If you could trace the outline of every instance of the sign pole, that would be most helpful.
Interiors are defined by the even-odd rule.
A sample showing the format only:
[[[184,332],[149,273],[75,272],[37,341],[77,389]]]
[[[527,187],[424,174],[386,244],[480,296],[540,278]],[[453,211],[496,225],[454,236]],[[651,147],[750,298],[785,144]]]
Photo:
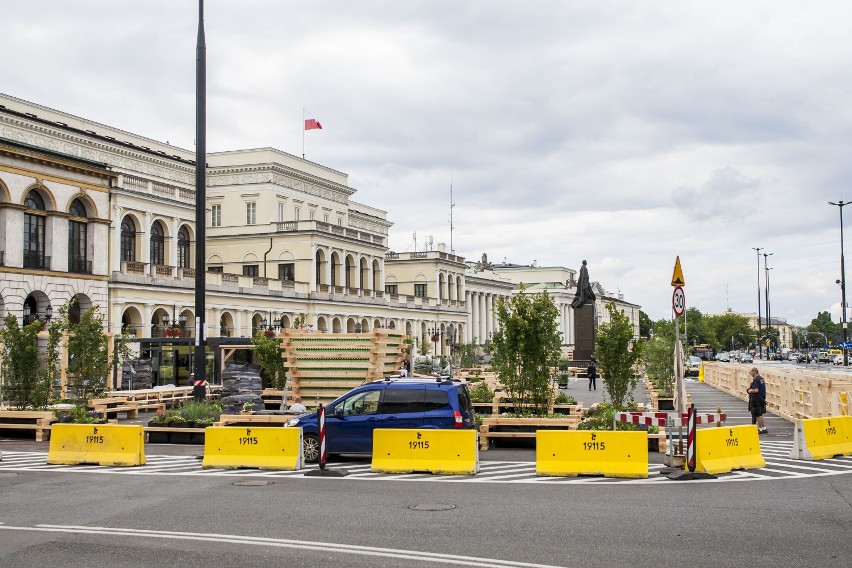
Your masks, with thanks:
[[[696,466],[696,416],[694,404],[691,404],[688,410],[688,435],[687,458],[687,465],[689,472],[694,473]]]
[[[325,427],[325,413],[323,405],[321,403],[318,409],[319,435],[320,450],[319,461],[319,467],[321,470],[325,470],[326,462],[327,458],[325,436],[326,432]]]

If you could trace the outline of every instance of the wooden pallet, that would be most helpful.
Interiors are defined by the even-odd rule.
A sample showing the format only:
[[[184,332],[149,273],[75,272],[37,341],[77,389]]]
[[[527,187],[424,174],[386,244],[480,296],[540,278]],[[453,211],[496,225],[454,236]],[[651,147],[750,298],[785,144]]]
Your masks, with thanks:
[[[260,415],[256,414],[236,415],[232,415],[222,414],[219,421],[213,426],[241,426],[245,425],[266,426],[280,425],[283,426],[286,422],[295,417],[295,415]]]
[[[51,424],[57,421],[55,414],[49,411],[0,411],[0,430],[9,429],[18,429],[35,430],[35,441],[45,441],[49,439]]]

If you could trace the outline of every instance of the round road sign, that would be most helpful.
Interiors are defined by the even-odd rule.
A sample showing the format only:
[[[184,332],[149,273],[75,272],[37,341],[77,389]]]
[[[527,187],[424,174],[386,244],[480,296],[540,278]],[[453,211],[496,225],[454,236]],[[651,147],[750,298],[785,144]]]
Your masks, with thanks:
[[[682,286],[676,286],[674,290],[673,295],[672,304],[675,315],[679,317],[683,315],[685,310],[685,293]]]

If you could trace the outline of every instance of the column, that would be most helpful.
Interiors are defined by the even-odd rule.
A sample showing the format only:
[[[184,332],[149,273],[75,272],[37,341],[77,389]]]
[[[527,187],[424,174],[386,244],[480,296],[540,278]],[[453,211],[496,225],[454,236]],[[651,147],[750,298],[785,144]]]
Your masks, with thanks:
[[[486,311],[487,315],[486,322],[486,332],[489,337],[493,335],[494,329],[494,313],[493,306],[494,294],[488,294],[486,298]]]
[[[486,317],[487,319],[486,296],[484,293],[480,293],[478,301],[479,305],[479,318],[478,323],[479,329],[479,333],[482,343],[485,343],[489,338],[487,334]]]
[[[470,292],[465,291],[465,296],[466,320],[466,329],[469,330],[471,329],[472,319],[471,303],[470,299],[471,295]],[[467,338],[468,342],[470,341],[470,338]]]

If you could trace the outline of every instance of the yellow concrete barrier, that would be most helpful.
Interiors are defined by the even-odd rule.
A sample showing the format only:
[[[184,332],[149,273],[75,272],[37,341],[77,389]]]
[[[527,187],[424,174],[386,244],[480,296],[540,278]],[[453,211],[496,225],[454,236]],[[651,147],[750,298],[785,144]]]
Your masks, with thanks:
[[[223,427],[206,427],[205,432],[205,444],[202,464],[203,468],[223,468],[227,469],[246,468],[255,468],[267,470],[297,470],[303,468],[302,428],[263,427]]]
[[[791,459],[812,460],[820,460],[830,458],[837,455],[852,455],[852,416],[837,416],[826,418],[817,418],[797,420],[794,432],[794,444],[791,454]]]
[[[704,382],[704,363],[701,363],[699,370],[699,373],[697,379],[700,382]]]
[[[439,474],[463,474],[472,475],[479,472],[479,449],[476,430],[410,429],[375,429],[374,433],[371,472],[402,473],[425,472]]]
[[[764,467],[766,463],[761,453],[757,425],[742,425],[740,426],[706,428],[696,429],[696,471],[714,474],[729,472],[735,469],[750,469]]]
[[[536,435],[536,474],[544,476],[577,476],[581,474],[600,475],[607,477],[648,478],[648,437],[645,431],[591,431],[537,430]]]
[[[144,449],[144,431],[141,425],[62,424],[54,424],[51,429],[50,444],[47,459],[48,464],[95,464],[107,466],[137,466],[146,464]]]

